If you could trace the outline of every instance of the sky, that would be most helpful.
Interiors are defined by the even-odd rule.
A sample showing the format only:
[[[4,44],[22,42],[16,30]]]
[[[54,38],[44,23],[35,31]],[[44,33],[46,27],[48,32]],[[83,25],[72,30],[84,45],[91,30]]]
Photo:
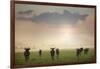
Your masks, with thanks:
[[[16,47],[15,51],[18,52],[25,50],[23,49],[29,47],[31,48],[31,51],[38,51],[39,49],[46,50],[50,50],[50,48],[68,49],[74,49],[82,47],[85,48],[94,48],[94,34],[95,30],[94,28],[95,22],[94,18],[95,12],[94,13],[95,9],[94,8],[72,7],[57,6],[39,5],[20,4],[19,4],[16,4],[15,7],[15,47]]]

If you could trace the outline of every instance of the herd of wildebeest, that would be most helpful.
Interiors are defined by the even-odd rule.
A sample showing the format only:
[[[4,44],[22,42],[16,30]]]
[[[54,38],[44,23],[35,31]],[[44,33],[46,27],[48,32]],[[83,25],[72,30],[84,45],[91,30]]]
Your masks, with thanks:
[[[57,60],[58,58],[59,60],[60,50],[59,48],[58,48],[50,48],[50,55],[52,60],[55,60],[55,55]],[[89,51],[89,48],[77,48],[75,54],[76,52],[76,56],[79,60],[79,57],[83,51],[85,55],[87,55]],[[29,52],[30,48],[25,48],[24,55],[26,63],[30,58],[30,50]],[[43,52],[44,51],[40,49],[38,52],[40,59],[42,56]]]

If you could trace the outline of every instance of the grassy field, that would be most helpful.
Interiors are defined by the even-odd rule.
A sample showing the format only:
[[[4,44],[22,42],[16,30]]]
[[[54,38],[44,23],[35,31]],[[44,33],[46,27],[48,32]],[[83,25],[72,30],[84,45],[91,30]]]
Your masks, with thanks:
[[[86,55],[82,52],[82,53],[79,58],[79,60],[77,59],[75,50],[60,50],[60,52],[59,59],[56,58],[56,55],[55,58],[54,62],[51,58],[50,53],[49,51],[43,51],[42,57],[40,59],[38,52],[31,52],[29,61],[26,63],[24,57],[23,53],[21,52],[15,54],[16,58],[15,57],[16,65],[21,65],[25,64],[23,65],[30,64],[36,65],[49,64],[62,64],[75,63],[80,63],[89,62],[93,62],[94,58],[94,51],[92,49],[88,51],[90,52]]]

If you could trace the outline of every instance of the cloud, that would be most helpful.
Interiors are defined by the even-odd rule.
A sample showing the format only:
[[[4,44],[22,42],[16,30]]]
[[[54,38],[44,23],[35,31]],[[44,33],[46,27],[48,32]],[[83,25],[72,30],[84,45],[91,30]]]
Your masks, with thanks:
[[[33,13],[33,10],[28,10],[26,11],[22,11],[18,12],[17,16],[16,17],[17,19],[24,20],[31,20],[36,23],[41,23],[54,24],[63,24],[61,23],[65,24],[69,24],[73,25],[77,23],[77,22],[81,20],[81,21],[85,20],[88,15],[86,14],[82,15],[78,13],[72,13],[67,10],[65,10],[61,13],[57,12],[46,12],[42,13],[39,15],[33,15],[34,11]]]
[[[55,12],[51,13],[49,12],[43,13],[37,16],[33,16],[32,21],[38,23],[45,22],[43,23],[54,24],[63,24],[61,23],[70,24],[75,24],[80,20],[85,20],[88,15],[84,14],[86,15],[81,15],[77,13],[72,13],[66,10],[65,9],[63,13],[59,13]]]
[[[32,10],[29,10],[25,11],[19,11],[18,14],[23,15],[28,15],[32,13],[34,11]]]
[[[17,15],[16,14],[16,19],[23,20],[32,20],[33,14],[34,11],[32,10],[27,10],[25,11],[20,11],[16,13]]]
[[[77,26],[78,33],[86,33],[94,35],[95,29],[95,20],[94,15],[96,14],[92,13],[91,12],[91,16],[90,14],[84,22],[80,21],[78,22],[76,26]]]

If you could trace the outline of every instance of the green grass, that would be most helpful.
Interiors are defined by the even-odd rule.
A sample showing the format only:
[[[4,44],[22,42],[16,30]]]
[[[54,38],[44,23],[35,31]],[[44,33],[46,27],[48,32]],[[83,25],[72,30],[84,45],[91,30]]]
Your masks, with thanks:
[[[50,55],[50,52],[48,51],[43,51],[42,57],[40,59],[38,52],[31,52],[30,58],[28,62],[26,64],[23,53],[21,52],[15,54],[16,58],[15,57],[16,65],[21,65],[25,64],[23,65],[27,64],[31,64],[36,65],[43,64],[41,65],[46,64],[62,64],[75,63],[82,63],[87,62],[85,63],[89,62],[93,62],[94,58],[94,52],[92,49],[88,51],[90,52],[86,55],[82,52],[82,53],[79,58],[79,60],[77,59],[75,50],[61,50],[60,53],[59,59],[56,58],[56,57],[55,55],[55,60],[53,62]]]

